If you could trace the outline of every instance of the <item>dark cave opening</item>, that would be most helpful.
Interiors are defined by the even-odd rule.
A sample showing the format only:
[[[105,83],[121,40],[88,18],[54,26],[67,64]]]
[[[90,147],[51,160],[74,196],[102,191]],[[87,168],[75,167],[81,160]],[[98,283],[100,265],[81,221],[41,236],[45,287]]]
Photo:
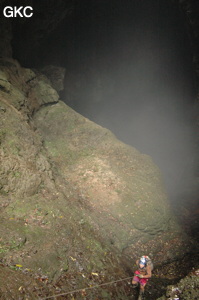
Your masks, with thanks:
[[[25,44],[26,56],[20,47],[21,43],[20,30],[16,28],[13,41],[14,55],[24,66],[36,67],[48,64],[55,64],[66,68],[65,88],[60,97],[70,106],[83,115],[104,127],[108,128],[122,141],[151,156],[162,172],[170,198],[176,201],[189,191],[194,189],[195,140],[194,131],[194,112],[193,105],[196,94],[195,78],[192,60],[193,54],[184,16],[177,3],[172,1],[124,1],[97,1],[87,0],[85,1],[75,1],[75,8],[71,15],[61,21],[57,28],[37,43],[33,43],[30,37]]]

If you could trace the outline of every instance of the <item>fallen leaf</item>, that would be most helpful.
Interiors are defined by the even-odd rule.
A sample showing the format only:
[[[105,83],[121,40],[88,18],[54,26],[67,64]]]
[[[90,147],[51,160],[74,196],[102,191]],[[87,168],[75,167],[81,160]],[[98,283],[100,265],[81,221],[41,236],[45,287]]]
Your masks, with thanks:
[[[70,257],[72,261],[76,261],[76,259],[71,256]]]

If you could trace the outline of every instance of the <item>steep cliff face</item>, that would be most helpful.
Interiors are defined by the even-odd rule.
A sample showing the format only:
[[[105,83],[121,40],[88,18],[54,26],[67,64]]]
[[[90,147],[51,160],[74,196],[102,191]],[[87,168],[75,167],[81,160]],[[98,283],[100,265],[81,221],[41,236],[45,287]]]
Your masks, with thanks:
[[[12,59],[11,42],[13,31],[9,20],[0,19],[1,26],[0,65],[0,207],[1,225],[0,254],[1,264],[0,297],[5,300],[20,297],[34,298],[102,283],[132,275],[132,262],[142,254],[150,254],[155,263],[160,269],[163,264],[183,258],[185,252],[191,251],[197,254],[197,243],[186,236],[181,230],[170,209],[161,179],[161,174],[149,156],[142,154],[134,148],[119,142],[110,131],[95,124],[77,113],[61,101],[57,92],[63,89],[62,82],[65,70],[60,68],[58,82],[56,73],[58,69],[51,66],[42,70],[42,72],[21,67],[17,61]],[[31,46],[34,39],[34,57],[38,56],[40,40],[54,28],[72,9],[73,1],[56,1],[57,9],[53,11],[55,1],[50,1],[48,18],[42,22],[42,31],[40,20],[36,20],[37,25],[26,23],[26,41],[20,41],[22,49],[20,55],[30,58]],[[101,299],[128,299],[132,292],[127,282],[118,289],[100,289],[92,294]],[[189,17],[191,8],[194,1],[180,1]],[[197,26],[192,9],[194,29],[197,37]],[[13,23],[13,29],[16,25],[22,28],[24,24]],[[154,295],[147,293],[148,299],[154,299]],[[179,276],[177,266],[175,281]],[[153,281],[154,290],[158,281]],[[86,296],[77,294],[77,299]]]
[[[141,154],[135,149],[118,141],[111,132],[97,125],[75,112],[60,100],[55,90],[51,87],[47,78],[43,75],[21,67],[18,62],[11,59],[1,59],[0,87],[0,111],[1,117],[0,121],[1,165],[0,174],[1,184],[0,189],[2,226],[1,231],[1,258],[3,262],[11,266],[18,264],[26,269],[30,269],[35,273],[40,272],[51,278],[58,278],[64,270],[70,274],[75,271],[84,272],[112,272],[120,266],[123,252],[134,260],[140,253],[140,247],[145,251],[149,251],[155,259],[155,255],[165,248],[165,241],[179,240],[166,256],[159,254],[158,260],[167,261],[183,250],[181,246],[185,241],[171,212],[168,203],[162,184],[159,170],[148,156]],[[125,264],[121,269],[121,275],[125,276]],[[108,257],[116,262],[108,263]],[[162,240],[157,244],[157,239]]]

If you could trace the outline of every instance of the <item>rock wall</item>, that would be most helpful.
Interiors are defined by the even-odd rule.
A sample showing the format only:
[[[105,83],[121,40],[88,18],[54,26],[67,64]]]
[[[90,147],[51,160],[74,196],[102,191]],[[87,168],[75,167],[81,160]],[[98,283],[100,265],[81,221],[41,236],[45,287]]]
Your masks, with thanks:
[[[136,243],[144,243],[145,247],[149,246],[151,252],[156,253],[159,249],[155,243],[152,245],[148,242],[155,239],[160,235],[164,235],[166,240],[171,239],[177,236],[181,240],[179,228],[171,212],[161,179],[160,172],[149,157],[140,153],[135,149],[118,141],[111,132],[97,125],[75,112],[60,100],[55,90],[51,87],[47,78],[36,71],[22,68],[17,61],[10,59],[1,59],[0,89],[0,140],[1,146],[0,191],[3,214],[5,219],[21,220],[23,227],[27,222],[32,233],[27,234],[29,241],[29,246],[23,245],[23,254],[20,259],[20,251],[15,253],[14,257],[32,266],[37,258],[37,267],[42,260],[33,254],[32,261],[25,252],[26,247],[34,247],[34,229],[31,224],[35,223],[46,236],[45,241],[54,230],[53,223],[57,211],[56,221],[61,233],[55,238],[60,242],[60,237],[65,230],[59,222],[66,224],[73,229],[70,238],[79,244],[81,239],[82,246],[75,246],[81,249],[90,249],[89,243],[95,250],[101,242],[121,253],[125,248],[134,251],[134,256],[139,255],[136,249]],[[15,231],[9,234],[6,229],[4,236],[6,240],[15,235]],[[4,259],[7,260],[12,250],[6,248]],[[41,216],[37,218],[38,206],[42,208]],[[91,265],[99,264],[94,257]],[[52,246],[49,250],[49,255],[54,251]],[[42,241],[42,245],[37,245],[38,249],[44,246]],[[23,239],[27,236],[22,233]],[[50,243],[54,244],[53,237]]]
[[[91,271],[102,275],[113,274],[126,277],[126,267],[121,263],[126,256],[128,265],[141,254],[150,253],[154,261],[161,263],[181,257],[185,248],[189,250],[193,243],[183,234],[171,212],[158,169],[149,157],[120,142],[107,130],[91,122],[71,109],[60,100],[57,92],[61,89],[60,80],[51,88],[52,78],[48,79],[42,72],[21,67],[19,63],[11,58],[12,50],[10,45],[12,37],[12,27],[9,21],[0,18],[1,27],[0,66],[0,203],[1,224],[0,257],[2,262],[10,267],[22,265],[25,273],[30,268],[33,272],[55,280],[65,272],[79,272],[80,276],[76,278],[77,286],[81,286],[84,274],[87,283],[89,283]],[[197,1],[180,1],[194,32],[193,42],[197,50],[198,38],[198,23],[195,12],[198,8]],[[39,40],[39,27],[35,27],[35,46]],[[198,70],[198,58],[195,50],[194,61]],[[0,287],[2,294],[5,284],[1,281]],[[65,8],[63,15],[69,12]],[[58,0],[58,5],[64,2]],[[46,24],[52,24],[47,20]]]
[[[185,300],[189,300],[198,299],[199,293],[199,270],[196,268],[184,278],[177,283],[176,285],[172,285],[168,286],[167,290],[166,295],[159,298],[156,300],[164,300],[168,299],[173,300],[178,299]]]

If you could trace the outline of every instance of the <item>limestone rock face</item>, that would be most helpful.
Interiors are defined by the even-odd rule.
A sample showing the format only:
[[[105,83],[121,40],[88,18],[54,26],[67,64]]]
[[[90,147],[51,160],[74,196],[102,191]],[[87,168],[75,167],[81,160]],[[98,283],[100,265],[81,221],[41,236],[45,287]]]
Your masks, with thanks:
[[[136,149],[124,144],[116,139],[110,131],[99,126],[80,115],[71,109],[60,100],[59,103],[49,107],[44,107],[37,112],[34,117],[34,121],[44,140],[45,146],[51,158],[55,163],[61,177],[82,195],[82,203],[88,207],[94,226],[111,241],[121,249],[136,241],[143,235],[150,236],[169,230],[170,222],[172,218],[169,207],[167,198],[162,185],[160,173],[158,168],[154,164],[149,156],[139,153]]]
[[[58,92],[62,91],[64,88],[64,82],[65,70],[64,68],[51,65],[47,66],[45,66],[41,71],[50,79],[52,87]]]
[[[19,64],[16,60],[10,59],[0,59],[0,65],[1,69],[0,74],[0,88],[3,93],[4,98],[8,100],[6,101],[11,105],[17,110],[21,110],[28,115],[31,114],[42,106],[47,104],[54,103],[58,101],[59,97],[58,93],[51,87],[49,79],[48,80],[46,76],[39,73],[35,74],[35,72],[29,69],[21,68]]]
[[[12,193],[16,196],[30,196],[36,194],[43,181],[46,181],[47,177],[52,179],[52,176],[49,163],[42,153],[41,149],[42,145],[41,141],[37,135],[36,136],[30,127],[20,114],[18,114],[3,102],[3,106],[7,111],[0,111],[1,120],[0,121],[0,143],[1,147],[0,152],[0,187],[1,193],[6,194]]]
[[[164,300],[168,299],[173,300],[178,299],[187,300],[198,299],[199,297],[199,269],[195,269],[179,282],[175,285],[171,285],[167,287],[166,295],[159,298],[156,300]]]
[[[0,159],[1,163],[0,176],[1,181],[0,188],[3,193],[13,193],[19,196],[30,195],[37,193],[39,187],[45,179],[45,172],[49,173],[50,178],[52,179],[49,163],[42,153],[42,142],[39,136],[34,133],[33,129],[28,121],[28,116],[36,109],[45,104],[58,101],[58,95],[54,89],[49,85],[48,79],[43,76],[36,76],[34,72],[28,69],[22,69],[17,61],[11,59],[1,60],[0,61],[1,68],[0,75],[0,86],[1,90],[0,99],[0,112],[1,116],[0,121],[0,136],[1,152]]]
[[[0,259],[8,265],[21,265],[38,274],[47,274],[50,279],[57,280],[65,270],[70,274],[74,272],[80,274],[76,281],[78,287],[82,287],[82,280],[90,281],[89,276],[81,277],[82,272],[87,273],[96,272],[103,275],[107,273],[107,281],[111,280],[112,276],[116,271],[119,278],[126,277],[126,267],[123,263],[123,259],[129,263],[128,256],[134,261],[142,250],[142,254],[149,253],[153,257],[157,254],[162,262],[167,259],[163,250],[168,246],[168,242],[174,239],[182,242],[178,248],[174,244],[167,254],[174,257],[182,251],[183,238],[176,222],[171,212],[161,179],[159,170],[150,157],[119,141],[110,131],[95,124],[73,110],[60,100],[56,91],[51,87],[49,79],[37,71],[23,68],[14,59],[0,59],[0,177],[0,210],[1,222]],[[120,298],[118,290],[115,299]],[[65,285],[70,288],[69,282]]]

